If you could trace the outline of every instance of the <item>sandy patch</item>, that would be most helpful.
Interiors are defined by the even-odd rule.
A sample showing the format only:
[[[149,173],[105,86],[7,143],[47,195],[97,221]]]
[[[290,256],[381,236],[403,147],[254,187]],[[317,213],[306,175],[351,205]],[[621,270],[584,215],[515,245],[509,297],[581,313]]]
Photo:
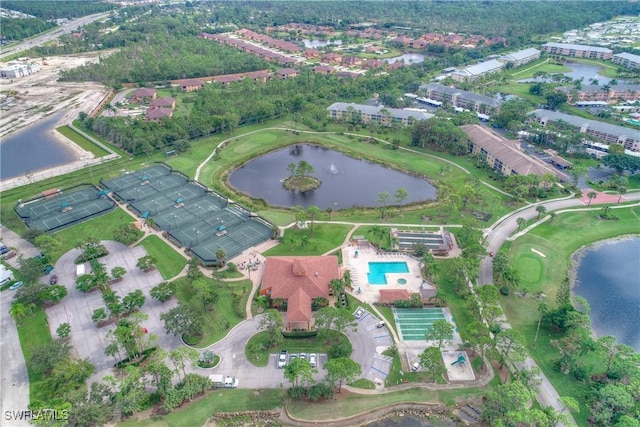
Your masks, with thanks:
[[[543,253],[533,248],[531,248],[531,251],[540,256],[544,258],[546,258],[546,255]]]

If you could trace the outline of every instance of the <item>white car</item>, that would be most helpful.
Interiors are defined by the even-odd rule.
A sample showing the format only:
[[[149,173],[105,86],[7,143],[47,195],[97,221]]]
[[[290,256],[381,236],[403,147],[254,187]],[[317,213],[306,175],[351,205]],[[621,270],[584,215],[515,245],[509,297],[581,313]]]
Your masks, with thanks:
[[[315,368],[317,364],[317,354],[313,353],[309,354],[309,362],[312,368]]]
[[[282,350],[279,355],[278,360],[278,368],[282,368],[281,369],[285,367],[287,360],[288,353],[286,350]]]
[[[354,315],[356,318],[360,318],[364,313],[364,310],[362,308],[358,308],[356,312],[355,311]]]
[[[412,367],[412,371],[418,371],[420,367],[420,366],[419,362],[415,362]]]

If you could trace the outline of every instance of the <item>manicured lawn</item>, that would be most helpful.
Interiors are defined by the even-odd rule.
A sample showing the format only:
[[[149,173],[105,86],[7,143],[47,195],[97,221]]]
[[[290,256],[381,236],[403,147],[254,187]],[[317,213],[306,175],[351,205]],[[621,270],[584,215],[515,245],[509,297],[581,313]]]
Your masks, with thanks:
[[[350,394],[338,399],[319,402],[311,404],[304,401],[291,401],[288,406],[288,411],[293,417],[308,420],[329,420],[347,417],[362,413],[366,413],[376,408],[404,402],[420,402],[424,403],[431,402],[444,402],[451,405],[456,397],[465,396],[482,395],[486,393],[486,389],[470,388],[436,392],[423,389],[414,388],[390,393],[371,395]]]
[[[165,416],[156,416],[140,420],[134,418],[116,425],[120,427],[130,427],[159,426],[176,427],[199,426],[205,425],[210,417],[219,412],[259,411],[270,410],[283,406],[286,396],[286,391],[279,389],[258,390],[246,389],[223,389],[212,391],[204,397]]]
[[[26,362],[29,379],[30,400],[50,401],[51,397],[50,391],[46,385],[46,376],[32,372],[29,368],[29,362],[33,356],[36,349],[52,340],[49,329],[44,308],[36,307],[34,317],[26,317],[22,326],[18,326],[18,333],[22,350]],[[8,313],[5,321],[13,322],[13,320],[8,318]]]
[[[361,378],[356,380],[352,383],[348,385],[356,388],[365,389],[375,389],[375,385],[372,381],[365,379]]]
[[[313,237],[310,237],[311,230],[311,226],[310,222],[307,229],[298,229],[290,228],[285,231],[281,244],[265,252],[264,256],[279,256],[294,255],[298,256],[307,255],[320,255],[329,251],[339,246],[341,246],[348,232],[352,227],[348,225],[334,224],[315,224]],[[303,236],[308,236],[308,242],[304,243],[306,238]]]
[[[157,236],[155,235],[150,235],[140,242],[138,246],[144,246],[148,254],[155,259],[158,269],[165,280],[172,278],[181,272],[184,268],[187,262],[187,259],[178,253],[169,245]]]
[[[212,310],[206,313],[204,317],[203,328],[204,334],[200,341],[192,345],[198,348],[204,348],[222,339],[228,332],[233,327],[245,319],[245,314],[246,302],[253,284],[248,280],[229,282],[218,282],[211,279],[206,279],[213,286],[217,287],[219,297]],[[192,297],[185,282],[187,278],[180,278],[175,281],[177,289],[177,296],[180,301],[187,301]]]
[[[60,133],[71,140],[82,148],[92,153],[97,157],[101,157],[109,154],[107,151],[95,144],[85,137],[69,127],[65,125],[56,129]]]
[[[267,331],[262,331],[251,337],[245,347],[245,353],[249,361],[256,366],[263,367],[267,366],[270,354],[279,353],[281,349],[285,349],[290,353],[328,353],[332,347],[342,342],[349,342],[347,337],[343,334],[330,330],[325,339],[321,339],[317,337],[299,338],[284,338],[282,344],[276,348],[265,349],[269,340],[269,335]],[[261,350],[253,351],[254,344],[257,344]]]
[[[393,358],[392,363],[385,381],[385,386],[392,386],[397,385],[403,382],[403,373],[398,351],[394,349],[388,349],[383,352],[383,355],[389,356]]]
[[[574,380],[573,376],[560,373],[553,365],[558,356],[557,350],[549,346],[549,341],[560,337],[544,329],[540,331],[536,349],[532,348],[537,325],[539,300],[532,296],[543,292],[547,302],[554,308],[558,286],[566,276],[569,268],[571,255],[581,247],[599,240],[626,234],[637,234],[640,227],[640,207],[613,210],[612,212],[621,218],[617,221],[604,221],[597,218],[597,211],[589,212],[571,212],[558,214],[551,224],[546,222],[513,242],[509,251],[513,263],[521,280],[522,290],[526,290],[530,297],[523,298],[512,295],[503,299],[502,306],[512,326],[523,334],[533,357],[561,395],[574,397],[583,405],[582,394],[588,389],[584,383]],[[588,372],[597,373],[602,369],[602,361],[592,353],[578,358]],[[582,405],[581,412],[573,414],[579,425],[587,425],[587,409]],[[542,252],[546,257],[534,253],[532,249]]]
[[[511,73],[512,78],[516,80],[529,79],[534,77],[537,72],[544,72],[548,74],[553,74],[569,72],[572,70],[570,68],[562,65],[554,64],[549,63],[547,60],[542,60],[536,65],[532,66],[529,64],[527,64],[520,70],[515,71]]]

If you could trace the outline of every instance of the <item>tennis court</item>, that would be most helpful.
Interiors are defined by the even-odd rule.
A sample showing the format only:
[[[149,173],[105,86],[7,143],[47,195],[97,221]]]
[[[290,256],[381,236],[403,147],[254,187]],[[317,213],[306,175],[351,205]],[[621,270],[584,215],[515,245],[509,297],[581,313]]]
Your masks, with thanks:
[[[271,225],[264,220],[252,218],[249,211],[235,204],[229,204],[226,199],[214,193],[208,192],[207,188],[196,182],[190,182],[185,175],[173,171],[167,165],[159,165],[103,182],[105,186],[113,190],[119,198],[129,202],[129,207],[143,218],[152,217],[157,226],[168,233],[169,237],[182,246],[191,249],[192,253],[208,266],[218,262],[215,254],[220,248],[225,251],[227,258],[231,258],[246,249],[271,237]]]
[[[446,320],[445,312],[440,308],[420,308],[412,309],[394,308],[393,311],[395,321],[403,341],[424,341],[426,333],[435,320]]]
[[[16,213],[23,219],[29,228],[45,231],[55,231],[74,224],[110,211],[114,209],[116,205],[113,201],[106,197],[104,192],[90,185],[85,185],[61,191],[54,197],[41,197],[18,205],[15,209]]]

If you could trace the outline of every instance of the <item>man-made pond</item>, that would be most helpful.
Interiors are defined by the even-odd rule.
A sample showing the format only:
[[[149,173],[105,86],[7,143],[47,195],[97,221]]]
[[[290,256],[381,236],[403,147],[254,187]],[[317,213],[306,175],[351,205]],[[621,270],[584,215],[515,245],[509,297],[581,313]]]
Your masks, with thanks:
[[[320,47],[324,47],[330,45],[342,45],[342,41],[340,40],[331,40],[309,39],[303,39],[302,41],[304,44],[305,48],[311,49],[315,49]]]
[[[252,160],[232,173],[229,179],[231,185],[239,191],[258,199],[264,199],[271,205],[290,207],[314,205],[322,209],[331,208],[335,210],[356,206],[371,207],[380,206],[377,202],[378,193],[387,191],[394,195],[399,188],[405,189],[409,196],[402,204],[436,199],[436,189],[424,179],[363,160],[354,159],[336,151],[311,144],[299,144],[272,152]],[[297,165],[303,159],[316,170],[312,175],[321,180],[322,184],[318,189],[304,193],[289,191],[283,188],[282,181],[290,175],[286,167],[292,163]],[[392,197],[391,204],[396,204]]]
[[[598,243],[592,248],[584,249],[577,272],[577,282],[573,289],[575,294],[585,298],[591,306],[591,325],[597,336],[613,335],[617,338],[618,342],[626,344],[640,352],[640,265],[639,261],[640,247],[640,236],[618,240],[608,241]]]
[[[583,85],[587,85],[591,84],[590,79],[594,79],[597,80],[599,85],[603,85],[609,83],[612,79],[597,73],[604,68],[596,65],[573,62],[565,62],[561,64],[572,69],[573,70],[562,74],[573,79],[574,81],[583,78]],[[551,78],[540,79],[538,78],[531,78],[517,81],[523,83],[543,81],[544,82],[552,82]],[[621,84],[626,83],[622,80],[617,81]]]
[[[66,146],[51,135],[51,129],[60,119],[64,113],[58,113],[3,138],[0,148],[2,154],[0,158],[0,179],[7,179],[23,175],[28,171],[33,172],[69,163],[75,160],[73,152]]]
[[[395,62],[403,60],[407,64],[420,63],[424,61],[426,57],[424,54],[414,53],[405,53],[403,55],[391,58],[384,59],[387,63],[391,64]]]

